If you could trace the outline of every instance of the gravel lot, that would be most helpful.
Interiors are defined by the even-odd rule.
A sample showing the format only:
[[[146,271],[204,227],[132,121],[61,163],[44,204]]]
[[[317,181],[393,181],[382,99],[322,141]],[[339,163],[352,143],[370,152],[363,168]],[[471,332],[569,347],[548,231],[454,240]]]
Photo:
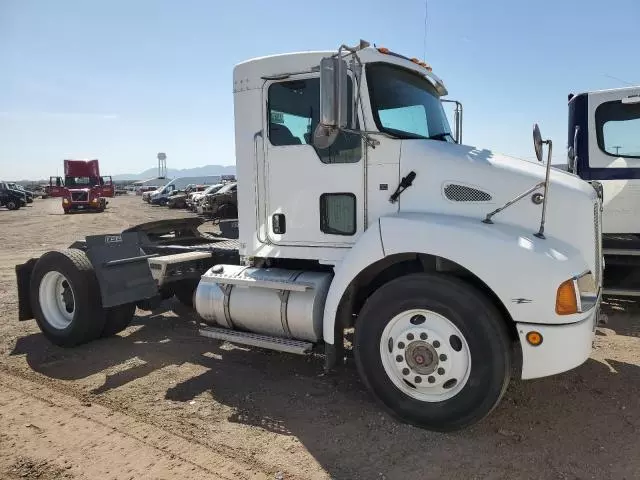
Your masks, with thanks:
[[[63,248],[87,234],[116,233],[130,225],[189,213],[143,204],[139,197],[112,198],[106,213],[64,215],[58,199],[36,200],[31,206],[14,212],[0,210],[0,478],[173,479],[269,479],[546,478],[555,479],[596,478],[625,479],[640,478],[640,309],[622,301],[608,301],[609,323],[598,330],[592,358],[575,371],[545,379],[512,383],[500,406],[490,417],[469,430],[452,434],[437,434],[402,425],[382,413],[360,383],[353,364],[325,376],[321,358],[309,358],[231,346],[196,336],[192,313],[171,299],[156,312],[141,312],[124,334],[72,349],[56,348],[44,339],[33,321],[19,322],[13,266],[50,249]]]

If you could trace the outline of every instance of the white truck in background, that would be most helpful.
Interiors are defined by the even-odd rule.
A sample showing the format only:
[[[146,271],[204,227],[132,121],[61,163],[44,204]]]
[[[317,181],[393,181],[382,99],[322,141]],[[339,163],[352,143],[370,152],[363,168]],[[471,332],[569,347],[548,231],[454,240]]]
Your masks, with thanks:
[[[359,374],[373,395],[398,419],[425,428],[444,431],[467,427],[489,414],[505,393],[514,363],[522,379],[542,377],[573,369],[589,357],[601,297],[600,201],[595,188],[571,174],[461,143],[461,115],[457,116],[455,133],[451,132],[442,104],[448,90],[427,64],[363,42],[333,51],[294,53],[259,58],[236,65],[233,75],[236,159],[238,171],[239,239],[218,238],[196,232],[196,218],[143,224],[118,234],[92,236],[62,252],[50,252],[16,267],[20,301],[20,319],[35,318],[46,337],[58,345],[72,346],[124,330],[138,307],[148,309],[173,293],[184,303],[194,305],[203,323],[198,331],[205,337],[299,354],[322,352],[328,369],[344,363],[345,330],[355,328],[352,346]],[[536,127],[533,142],[540,161],[544,144]]]
[[[569,96],[568,149],[567,170],[592,183],[602,191],[603,200],[602,229],[602,243],[605,262],[604,293],[613,296],[640,297],[640,86],[587,92]]]

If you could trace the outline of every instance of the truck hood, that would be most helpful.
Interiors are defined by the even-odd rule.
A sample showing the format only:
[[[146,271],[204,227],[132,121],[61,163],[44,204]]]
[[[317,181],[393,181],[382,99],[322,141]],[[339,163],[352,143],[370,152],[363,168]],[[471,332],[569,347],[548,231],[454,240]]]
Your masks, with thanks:
[[[402,140],[400,166],[400,173],[403,177],[413,170],[416,174],[413,185],[400,196],[400,211],[425,211],[443,214],[471,217],[481,221],[490,213],[545,179],[545,166],[536,161],[529,161],[497,153],[489,150],[432,140]],[[581,249],[589,260],[594,258],[594,230],[595,216],[599,209],[596,191],[591,185],[573,174],[551,167],[545,235],[555,237]],[[540,188],[493,217],[493,222],[511,224],[522,228],[532,234],[538,231],[542,212],[542,204],[535,201],[542,192]]]

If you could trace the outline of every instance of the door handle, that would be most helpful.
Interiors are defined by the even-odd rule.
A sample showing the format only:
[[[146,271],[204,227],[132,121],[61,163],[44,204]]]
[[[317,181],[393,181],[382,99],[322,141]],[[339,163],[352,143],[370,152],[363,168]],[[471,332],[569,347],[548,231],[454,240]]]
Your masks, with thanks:
[[[284,234],[286,231],[286,219],[284,214],[279,213],[272,216],[272,229],[275,234]]]

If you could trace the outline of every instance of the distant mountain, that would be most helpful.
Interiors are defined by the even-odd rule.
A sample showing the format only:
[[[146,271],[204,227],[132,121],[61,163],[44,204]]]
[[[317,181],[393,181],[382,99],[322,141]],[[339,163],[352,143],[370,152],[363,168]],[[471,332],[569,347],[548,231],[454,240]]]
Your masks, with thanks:
[[[201,167],[188,168],[184,169],[173,169],[169,168],[167,171],[167,177],[172,178],[192,176],[225,175],[235,175],[236,171],[235,165],[226,166],[218,165],[206,165]],[[132,180],[143,180],[157,177],[158,171],[157,167],[154,167],[137,174],[125,174],[113,175],[112,177],[114,181]]]

